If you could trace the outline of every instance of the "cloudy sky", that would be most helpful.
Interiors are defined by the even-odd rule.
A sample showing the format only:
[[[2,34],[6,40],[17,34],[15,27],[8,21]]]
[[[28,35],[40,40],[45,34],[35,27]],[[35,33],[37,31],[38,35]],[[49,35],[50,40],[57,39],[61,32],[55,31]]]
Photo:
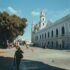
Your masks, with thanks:
[[[15,14],[21,17],[26,17],[28,21],[27,23],[28,25],[25,30],[25,34],[23,36],[19,36],[18,38],[23,40],[26,39],[27,40],[31,40],[31,27],[32,21],[33,19],[36,23],[39,22],[39,14],[41,10],[45,10],[46,14],[46,20],[48,21],[49,20],[53,21],[53,22],[66,15],[69,13],[70,13],[70,0],[0,0],[0,11],[6,11],[10,13],[11,14]]]

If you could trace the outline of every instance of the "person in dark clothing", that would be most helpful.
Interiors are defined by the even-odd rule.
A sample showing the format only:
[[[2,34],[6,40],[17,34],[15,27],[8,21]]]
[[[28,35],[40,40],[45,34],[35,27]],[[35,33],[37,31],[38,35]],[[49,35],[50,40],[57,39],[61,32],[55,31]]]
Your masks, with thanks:
[[[14,56],[14,60],[16,63],[17,70],[19,70],[19,68],[21,60],[23,57],[22,53],[24,52],[19,48],[21,47],[18,47],[16,51]]]

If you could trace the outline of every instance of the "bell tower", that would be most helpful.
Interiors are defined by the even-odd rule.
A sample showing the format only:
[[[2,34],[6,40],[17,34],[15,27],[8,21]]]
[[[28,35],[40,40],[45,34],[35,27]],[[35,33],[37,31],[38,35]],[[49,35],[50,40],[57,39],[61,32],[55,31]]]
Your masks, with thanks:
[[[31,27],[32,25],[31,30],[31,42],[34,43],[34,39],[35,27],[35,23],[36,22],[32,21],[32,23]]]
[[[43,9],[40,13],[40,22],[39,23],[40,29],[44,28],[46,25],[46,16],[44,11]]]
[[[43,9],[40,13],[40,20],[41,22],[45,22],[45,13]]]

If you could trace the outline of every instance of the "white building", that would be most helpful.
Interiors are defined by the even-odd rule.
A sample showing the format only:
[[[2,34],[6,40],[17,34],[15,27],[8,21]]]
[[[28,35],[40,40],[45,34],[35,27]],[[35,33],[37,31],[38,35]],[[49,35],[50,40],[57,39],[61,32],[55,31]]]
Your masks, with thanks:
[[[36,46],[50,48],[62,49],[63,47],[63,49],[70,48],[70,14],[69,14],[58,20],[53,23],[49,21],[46,25],[46,21],[45,12],[43,11],[41,11],[40,16],[40,22],[37,24],[36,25],[33,21],[32,26],[32,30],[31,28],[32,32],[32,43],[36,45]]]

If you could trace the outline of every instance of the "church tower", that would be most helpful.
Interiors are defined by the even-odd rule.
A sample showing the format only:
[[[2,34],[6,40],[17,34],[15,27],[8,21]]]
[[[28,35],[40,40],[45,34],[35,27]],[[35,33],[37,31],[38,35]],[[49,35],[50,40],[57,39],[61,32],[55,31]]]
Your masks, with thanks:
[[[33,42],[34,41],[34,37],[35,29],[35,23],[36,22],[32,21],[31,33],[31,41]]]
[[[34,32],[36,30],[34,29],[35,25],[33,21],[32,26],[32,27],[31,31]]]
[[[40,29],[44,28],[46,25],[46,16],[44,11],[43,9],[40,13],[40,17],[39,28]]]

